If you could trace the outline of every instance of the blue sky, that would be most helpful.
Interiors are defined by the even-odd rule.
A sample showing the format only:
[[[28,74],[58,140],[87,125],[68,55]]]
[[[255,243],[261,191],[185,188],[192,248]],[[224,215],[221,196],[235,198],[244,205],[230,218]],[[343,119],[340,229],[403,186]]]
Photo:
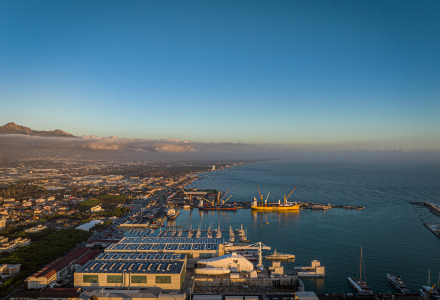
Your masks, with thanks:
[[[440,1],[122,1],[0,1],[0,123],[13,122],[40,130],[62,129],[76,135],[91,135],[154,139],[170,137],[205,142],[277,143],[306,146],[335,145],[341,149],[382,149],[405,148],[440,151]]]

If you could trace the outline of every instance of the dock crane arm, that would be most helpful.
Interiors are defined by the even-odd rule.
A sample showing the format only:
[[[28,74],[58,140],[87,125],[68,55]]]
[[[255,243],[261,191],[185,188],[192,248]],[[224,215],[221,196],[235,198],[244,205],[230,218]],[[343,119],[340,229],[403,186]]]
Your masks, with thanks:
[[[260,191],[258,184],[257,186],[258,192],[260,196],[261,204],[262,206],[263,204],[263,196]]]
[[[232,196],[231,194],[227,199],[222,202],[222,204],[226,203]]]
[[[297,187],[296,185],[288,195],[285,200],[286,203],[288,199],[296,188]]]
[[[224,198],[229,192],[231,190],[229,190],[219,199],[218,204],[220,204]]]
[[[181,189],[185,195],[189,198],[190,202],[190,206],[191,204],[191,196],[188,195],[182,187]]]

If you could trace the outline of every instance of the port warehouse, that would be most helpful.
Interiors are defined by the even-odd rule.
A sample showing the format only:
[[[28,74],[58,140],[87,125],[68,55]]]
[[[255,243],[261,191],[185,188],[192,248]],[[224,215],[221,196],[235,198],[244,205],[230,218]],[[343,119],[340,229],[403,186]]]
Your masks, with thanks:
[[[74,275],[74,286],[84,288],[111,288],[115,289],[128,288],[145,288],[155,286],[169,292],[175,292],[180,291],[185,277],[186,268],[188,264],[194,265],[200,259],[216,257],[224,255],[224,240],[219,238],[152,238],[126,237],[116,244],[109,245],[104,252],[78,269]]]
[[[60,281],[64,279],[68,274],[72,273],[75,269],[75,263],[79,261],[83,257],[91,259],[90,255],[86,257],[91,251],[89,248],[84,247],[82,248],[78,248],[74,250],[65,256],[54,261],[48,265],[32,275],[25,279],[25,285],[27,289],[39,289],[44,288],[54,281]],[[97,252],[91,252],[96,256]]]
[[[194,264],[200,259],[217,257],[225,254],[224,238],[184,238],[178,237],[174,238],[166,237],[160,237],[138,238],[125,237],[118,243],[109,245],[105,250],[105,252],[134,252],[138,253],[143,252],[170,252],[178,254],[186,254],[188,259],[188,264]]]
[[[135,288],[139,289],[153,286],[161,288],[165,291],[172,292],[179,292],[185,279],[186,263],[186,255],[170,253],[168,254],[148,253],[144,254],[131,254],[103,253],[95,259],[90,261],[74,273],[74,286],[84,288],[111,288],[118,289]]]

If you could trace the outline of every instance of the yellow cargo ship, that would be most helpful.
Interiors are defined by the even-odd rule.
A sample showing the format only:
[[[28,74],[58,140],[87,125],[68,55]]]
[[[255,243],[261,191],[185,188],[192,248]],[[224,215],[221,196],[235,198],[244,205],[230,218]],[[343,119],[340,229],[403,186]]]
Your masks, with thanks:
[[[260,195],[261,201],[260,205],[255,197],[251,205],[251,210],[273,211],[278,211],[295,210],[299,210],[300,205],[295,202],[291,203],[287,202],[288,199],[295,189],[296,187],[290,192],[288,196],[284,196],[284,200],[282,204],[280,199],[278,203],[267,203],[267,199],[268,199],[270,192],[268,195],[266,199],[263,204],[263,196],[260,192],[258,185],[257,184],[258,191]]]
[[[270,204],[262,205],[251,205],[251,209],[254,210],[274,211],[278,211],[295,210],[299,210],[300,205],[299,204],[295,204],[283,205],[284,204],[279,205],[278,203],[268,203]]]

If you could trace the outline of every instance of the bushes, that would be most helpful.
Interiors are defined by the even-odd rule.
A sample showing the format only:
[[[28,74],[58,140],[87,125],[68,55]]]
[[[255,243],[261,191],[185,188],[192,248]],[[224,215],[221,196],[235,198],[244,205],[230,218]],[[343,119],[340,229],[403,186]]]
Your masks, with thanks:
[[[106,194],[102,195],[99,195],[95,197],[104,203],[118,203],[123,204],[128,203],[130,202],[127,196],[123,195],[111,195]]]
[[[90,229],[93,231],[99,231],[110,225],[113,221],[111,220],[110,220],[103,222],[104,223],[95,224],[93,228]]]
[[[101,201],[99,200],[93,199],[89,199],[84,201],[83,201],[79,203],[79,206],[86,207],[92,207],[97,205],[101,203]]]

